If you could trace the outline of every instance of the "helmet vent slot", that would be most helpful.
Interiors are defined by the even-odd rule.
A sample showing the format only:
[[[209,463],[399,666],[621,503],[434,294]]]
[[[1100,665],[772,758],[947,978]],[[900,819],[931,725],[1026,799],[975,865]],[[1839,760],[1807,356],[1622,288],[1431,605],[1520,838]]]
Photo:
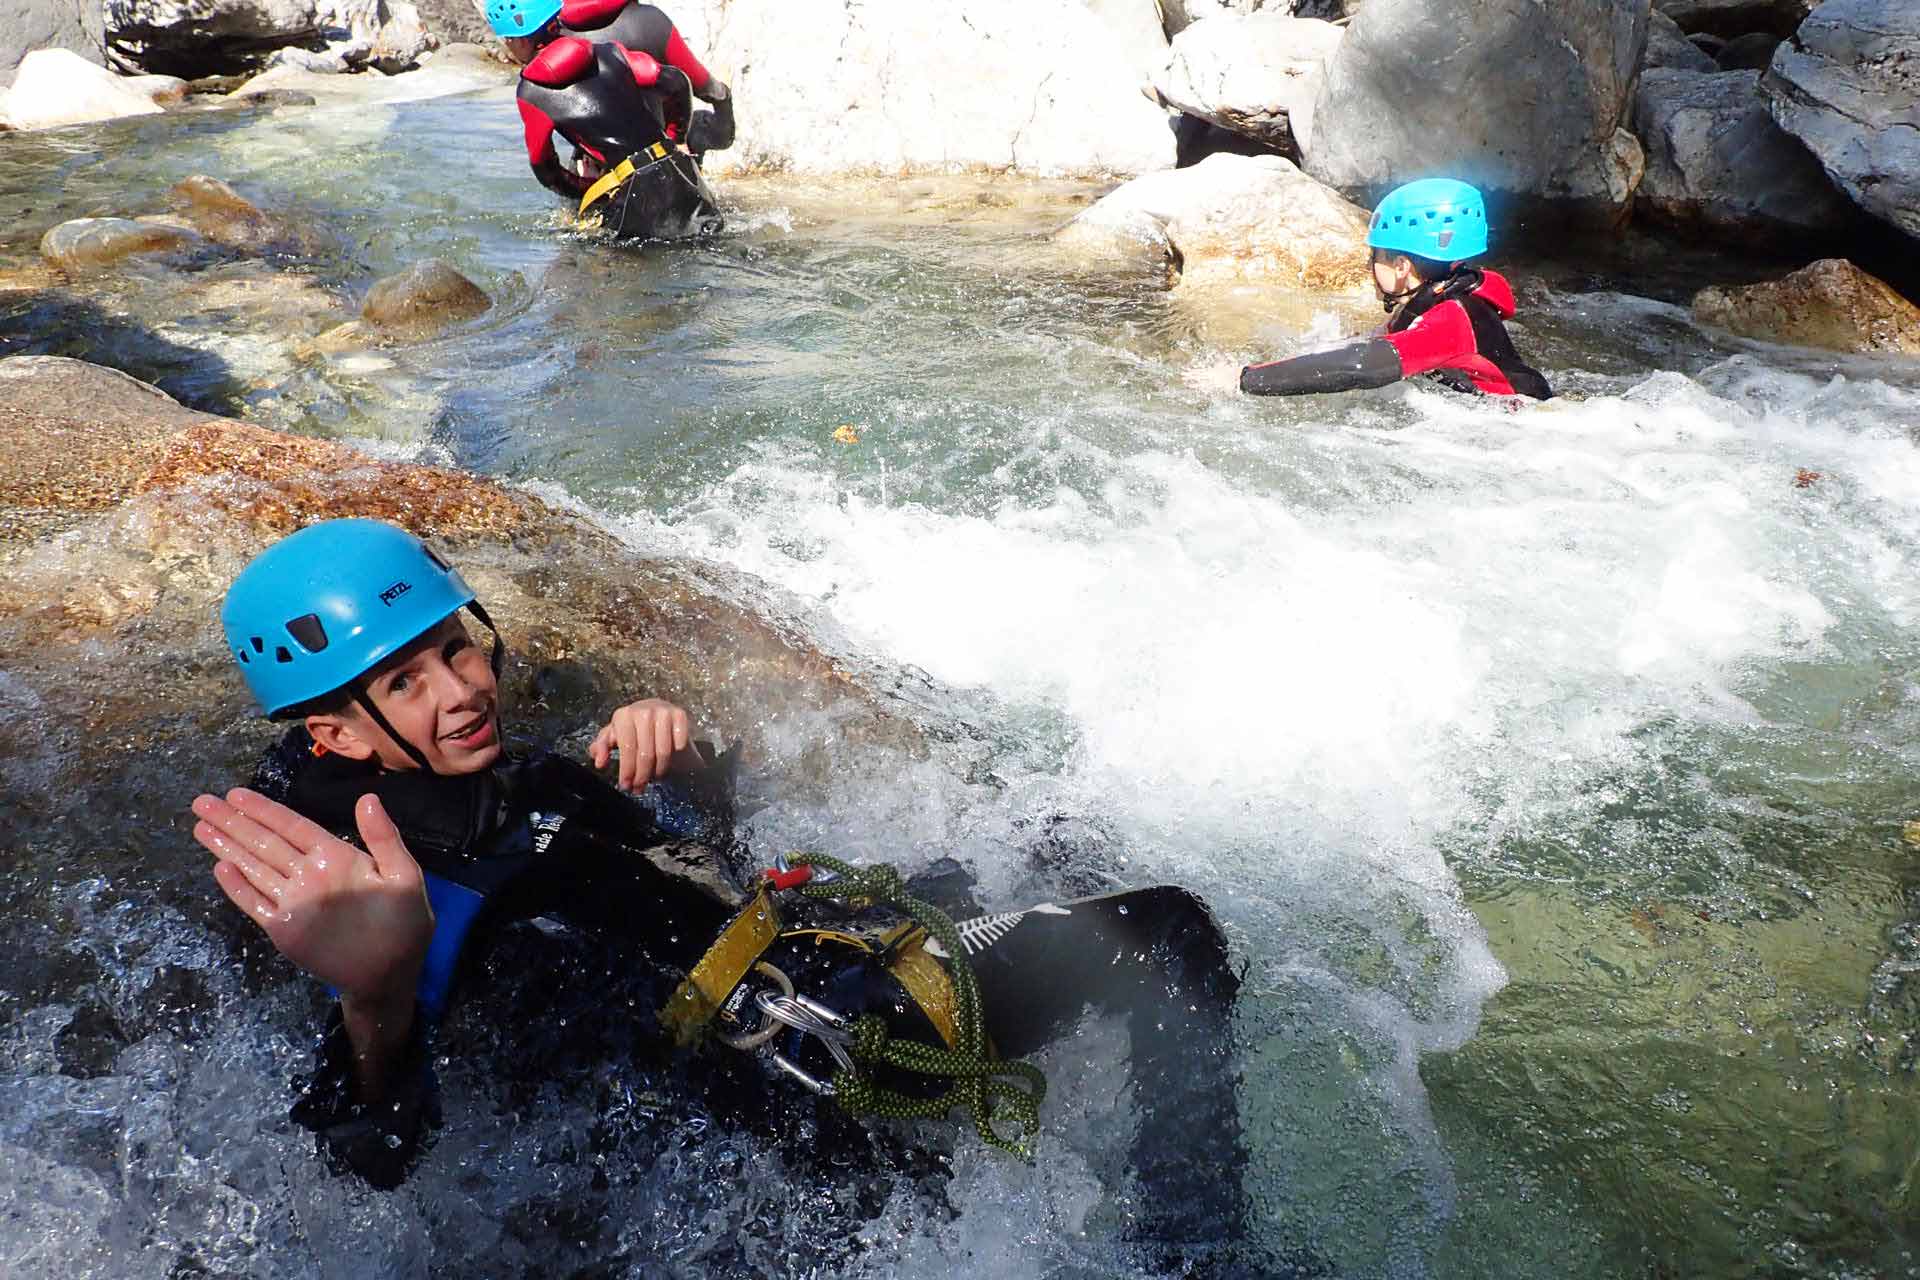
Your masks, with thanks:
[[[276,646],[275,653],[276,661],[280,663],[291,663],[293,659],[292,655],[288,649],[284,646]]]
[[[290,635],[309,653],[318,653],[326,649],[329,642],[319,615],[311,613],[288,621],[285,625]]]
[[[263,638],[258,636],[252,636],[251,643],[254,652],[263,654],[265,650]]]

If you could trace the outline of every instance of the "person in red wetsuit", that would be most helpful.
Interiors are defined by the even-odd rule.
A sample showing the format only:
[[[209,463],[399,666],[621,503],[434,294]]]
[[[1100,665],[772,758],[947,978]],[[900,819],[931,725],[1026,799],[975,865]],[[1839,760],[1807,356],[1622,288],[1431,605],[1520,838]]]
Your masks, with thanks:
[[[727,85],[701,65],[662,9],[632,0],[489,0],[488,21],[524,69],[517,93],[530,164],[537,179],[554,192],[581,201],[581,213],[595,206],[617,234],[667,238],[717,227],[717,210],[697,167],[700,156],[731,145],[734,139],[733,97]],[[554,139],[556,132],[570,143],[571,155],[563,161]],[[711,105],[709,110],[694,111],[695,98]]]
[[[1446,386],[1466,392],[1547,399],[1553,394],[1545,378],[1521,359],[1504,325],[1516,312],[1511,286],[1497,271],[1465,265],[1487,249],[1487,221],[1481,193],[1465,182],[1429,178],[1397,188],[1375,210],[1368,235],[1374,284],[1391,315],[1380,334],[1278,361],[1246,366],[1238,372],[1238,390],[1257,395],[1323,393],[1385,386],[1409,377],[1430,375]]]

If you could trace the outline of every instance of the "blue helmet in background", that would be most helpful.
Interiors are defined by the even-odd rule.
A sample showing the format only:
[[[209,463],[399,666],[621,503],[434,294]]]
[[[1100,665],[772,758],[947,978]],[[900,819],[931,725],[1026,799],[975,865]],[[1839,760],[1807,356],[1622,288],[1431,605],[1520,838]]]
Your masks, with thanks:
[[[1374,211],[1367,239],[1368,246],[1440,262],[1458,262],[1486,253],[1489,244],[1485,202],[1477,187],[1455,179],[1424,179],[1397,187],[1382,199]]]
[[[538,31],[559,14],[562,8],[562,0],[486,0],[485,15],[490,27],[496,35],[503,37],[527,37]]]
[[[393,525],[366,519],[336,519],[309,526],[279,541],[248,563],[229,589],[220,616],[228,644],[256,700],[269,718],[348,685],[463,607],[477,607],[475,594],[459,574],[414,535]]]

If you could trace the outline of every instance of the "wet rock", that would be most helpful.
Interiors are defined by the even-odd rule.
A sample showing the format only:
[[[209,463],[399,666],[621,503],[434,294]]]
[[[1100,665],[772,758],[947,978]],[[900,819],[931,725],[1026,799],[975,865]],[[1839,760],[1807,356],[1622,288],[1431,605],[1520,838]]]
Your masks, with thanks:
[[[1752,32],[1727,41],[1715,55],[1717,65],[1724,70],[1745,70],[1760,71],[1767,67],[1782,40],[1769,32]]]
[[[491,305],[491,298],[470,280],[442,260],[429,259],[377,282],[369,291],[361,312],[364,319],[384,330],[406,336],[420,336],[485,312]]]
[[[1043,174],[1138,173],[1170,165],[1174,146],[1162,112],[1140,94],[1140,78],[1114,29],[1083,3],[1034,5],[1024,0],[976,0],[964,6],[912,3],[795,5],[789,0],[687,0],[669,7],[688,44],[737,92],[738,144],[708,157],[710,172],[773,167],[804,173],[907,173],[983,169]]]
[[[1278,11],[1244,16],[1228,14],[1192,24],[1173,39],[1168,67],[1153,83],[1164,100],[1181,111],[1282,151],[1292,151],[1309,126],[1311,111],[1323,77],[1323,66],[1340,43],[1343,31],[1329,22],[1294,18]]]
[[[716,568],[638,556],[596,526],[494,482],[453,470],[376,461],[350,448],[184,410],[159,391],[112,371],[71,359],[0,358],[0,445],[11,459],[0,475],[0,538],[12,538],[23,502],[82,509],[78,528],[0,556],[0,669],[74,721],[78,733],[178,717],[184,707],[226,733],[253,716],[212,621],[225,588],[245,560],[285,532],[320,519],[354,515],[396,521],[434,540],[455,558],[513,642],[508,684],[519,714],[531,720],[543,712],[530,685],[544,668],[582,672],[595,701],[645,691],[679,700],[724,741],[756,731],[783,714],[828,715],[840,740],[875,739],[916,750],[920,740],[912,723],[859,685],[786,620],[736,602],[764,597],[764,589]],[[104,686],[90,675],[80,697],[71,655],[82,641],[106,646],[121,678]],[[572,729],[589,713],[569,707]]]
[[[5,102],[6,115],[14,128],[22,130],[44,129],[142,114],[157,114],[162,110],[149,91],[65,49],[41,49],[28,54],[20,63]]]
[[[1056,232],[1052,241],[1077,261],[1094,263],[1117,274],[1146,276],[1169,288],[1180,279],[1179,257],[1163,220],[1142,208],[1128,206],[1081,215]]]
[[[1369,215],[1280,157],[1219,155],[1188,168],[1151,174],[1130,181],[1091,206],[1055,236],[1056,244],[1098,253],[1102,245],[1137,256],[1140,242],[1152,243],[1149,222],[1165,237],[1183,283],[1253,280],[1283,283],[1307,289],[1339,290],[1364,284],[1367,276],[1365,240]]]
[[[207,175],[193,175],[176,184],[169,192],[170,201],[192,227],[206,239],[226,247],[253,253],[312,254],[325,247],[324,235],[293,218],[265,212],[221,180]]]
[[[274,49],[315,38],[321,30],[315,0],[103,0],[108,54],[120,65],[185,77],[234,72],[258,64]]]
[[[1791,34],[1817,5],[1820,0],[1655,0],[1655,6],[1688,33],[1707,32],[1728,40],[1752,32],[1768,32],[1783,38]]]
[[[388,11],[388,19],[373,39],[368,60],[373,67],[389,74],[413,68],[438,42],[427,30],[415,5],[404,0],[394,0],[391,4],[382,6]]]
[[[1892,352],[1920,356],[1920,310],[1880,280],[1844,260],[1826,258],[1776,281],[1735,288],[1708,288],[1693,300],[1693,314],[1700,322],[1754,339],[1847,352]]]
[[[0,24],[0,91],[11,85],[17,67],[28,52],[40,49],[65,49],[91,62],[102,63],[103,21],[100,6],[87,0],[33,0],[8,6],[6,22]]]
[[[1710,72],[1718,70],[1719,66],[1714,57],[1685,35],[1674,21],[1664,13],[1656,10],[1650,16],[1646,54],[1643,59],[1643,69],[1664,68]]]
[[[1636,94],[1634,125],[1646,148],[1647,170],[1636,196],[1636,210],[1668,224],[1701,233],[1734,233],[1750,241],[1787,243],[1810,236],[1829,236],[1849,219],[1851,209],[1804,146],[1776,126],[1757,87],[1758,72],[1709,73],[1658,68],[1645,71]]]
[[[1303,164],[1311,175],[1345,192],[1377,194],[1405,180],[1445,173],[1470,174],[1481,187],[1549,204],[1580,221],[1610,223],[1624,216],[1642,165],[1637,142],[1622,129],[1645,43],[1648,11],[1646,4],[1542,4],[1532,0],[1392,0],[1363,7],[1328,63]]]
[[[128,77],[123,82],[128,86],[145,95],[155,104],[163,107],[183,103],[190,90],[188,82],[178,77],[163,75],[137,75]]]
[[[1915,237],[1920,237],[1920,5],[1908,0],[1827,0],[1776,53],[1761,83],[1776,121],[1806,144],[1834,180],[1858,205]]]
[[[41,254],[49,262],[64,269],[76,271],[108,266],[132,255],[173,253],[189,250],[200,245],[199,237],[181,228],[120,218],[81,218],[57,225],[43,235],[40,245]]]

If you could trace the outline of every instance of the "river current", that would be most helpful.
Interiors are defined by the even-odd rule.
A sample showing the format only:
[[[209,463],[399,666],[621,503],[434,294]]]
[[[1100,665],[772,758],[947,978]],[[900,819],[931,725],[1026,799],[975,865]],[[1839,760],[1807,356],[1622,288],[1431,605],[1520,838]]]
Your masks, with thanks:
[[[1183,882],[1212,901],[1246,966],[1241,1101],[1260,1231],[1271,1256],[1318,1275],[1404,1276],[1920,1275],[1920,1094],[1913,1037],[1920,1010],[1920,795],[1920,365],[1748,344],[1695,328],[1680,302],[1699,278],[1743,279],[1739,263],[1659,254],[1511,265],[1523,306],[1515,341],[1567,396],[1520,409],[1417,384],[1364,395],[1263,402],[1188,389],[1184,369],[1293,351],[1373,322],[1366,309],[1249,288],[1198,298],[1072,271],[1041,240],[1100,188],[991,178],[831,184],[767,177],[717,181],[733,229],[710,247],[640,250],[573,234],[526,172],[511,104],[501,92],[378,108],[169,117],[0,142],[1,268],[22,267],[46,226],[84,213],[152,213],[168,183],[204,171],[327,232],[313,278],[345,292],[429,254],[447,259],[494,295],[495,309],[431,342],[342,356],[295,356],[284,332],[181,306],[178,275],[136,266],[89,294],[88,323],[44,295],[0,315],[5,351],[46,350],[124,367],[200,407],[496,476],[584,513],[639,549],[730,565],[822,647],[903,689],[953,731],[914,761],[834,742],[831,724],[769,721],[769,741],[821,743],[823,785],[748,778],[746,832],[758,850],[805,846],[912,866],[955,855],[1003,902],[1051,855],[1084,884]],[[168,818],[189,795],[101,796],[156,816],[134,866],[90,867],[84,829],[35,832],[44,857],[12,872],[9,909],[45,950],[34,978],[0,976],[0,1255],[19,1276],[631,1275],[806,1272],[928,1276],[1153,1274],[1119,1239],[1128,1115],[1124,1028],[1099,1024],[1041,1056],[1054,1087],[1041,1158],[1031,1167],[937,1135],[943,1174],[851,1182],[782,1157],[780,1140],[585,1062],[543,1079],[476,1025],[444,1064],[449,1130],[396,1195],[327,1177],[283,1111],[319,1002],[291,973],[240,981],[203,929],[121,884],[199,853]],[[0,675],[10,743],[35,745],[35,713]],[[72,1068],[89,1017],[114,1023],[87,1071]],[[192,750],[190,716],[159,732],[169,753]]]

